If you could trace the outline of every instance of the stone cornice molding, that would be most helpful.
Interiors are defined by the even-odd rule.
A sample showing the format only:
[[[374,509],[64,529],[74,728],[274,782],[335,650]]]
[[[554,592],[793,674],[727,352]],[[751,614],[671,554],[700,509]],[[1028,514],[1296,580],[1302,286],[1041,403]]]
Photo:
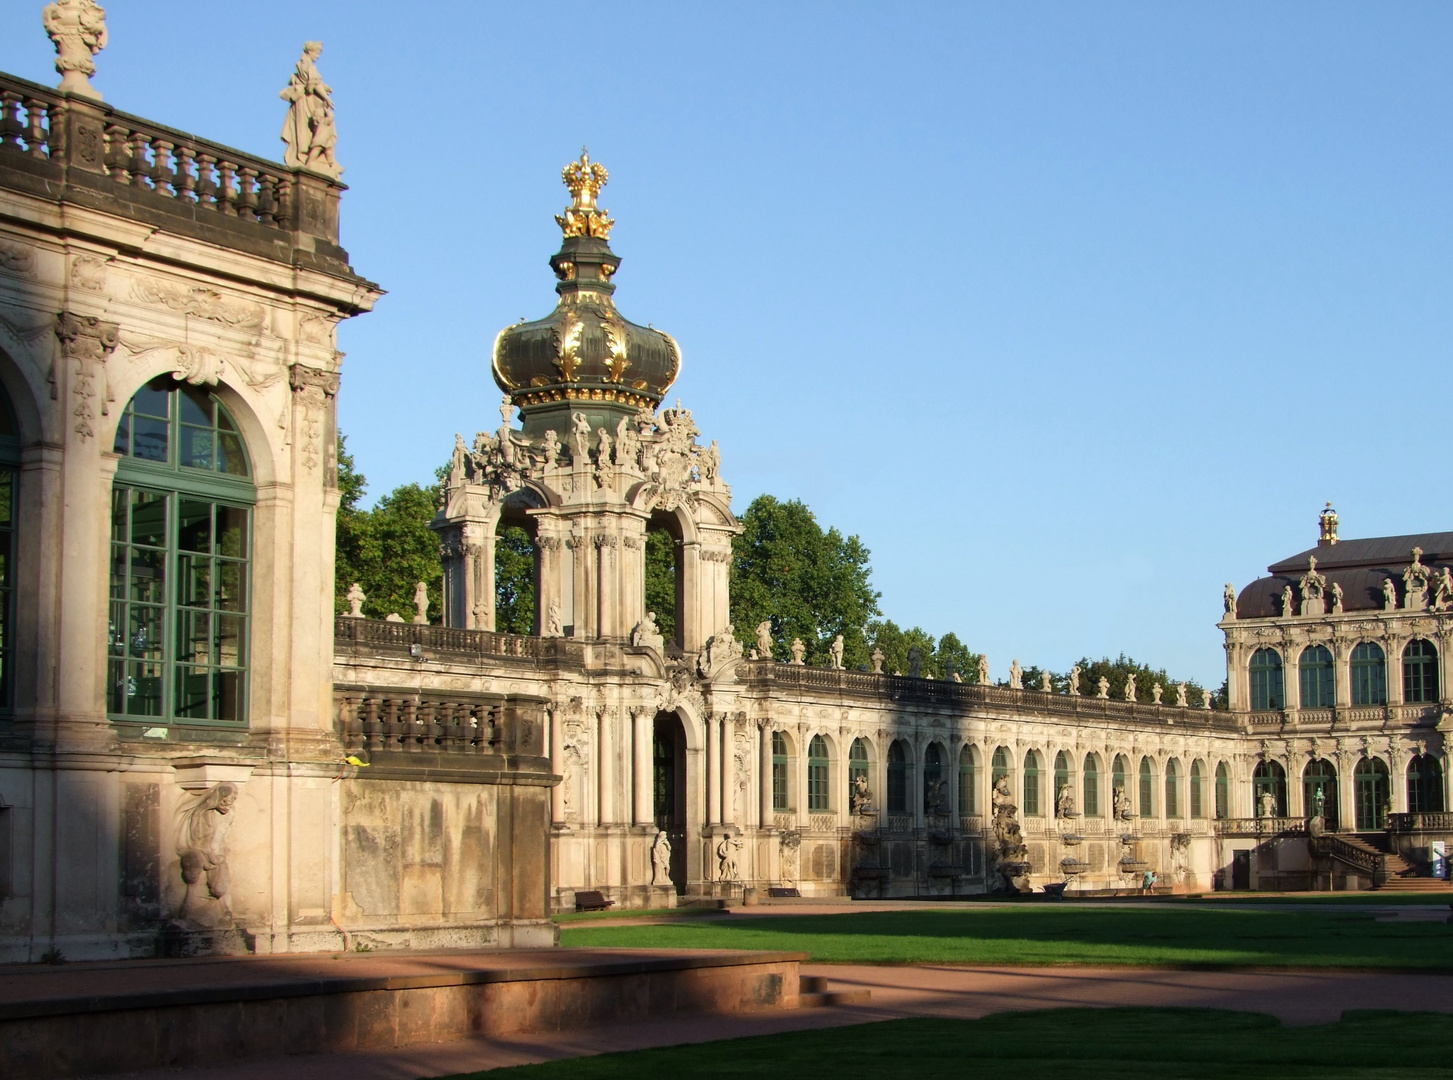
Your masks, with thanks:
[[[84,441],[94,436],[97,417],[95,398],[101,398],[101,412],[106,413],[108,395],[105,384],[105,364],[119,342],[119,324],[94,317],[60,312],[55,323],[55,332],[60,344],[62,358],[76,361],[76,378],[72,388],[74,403],[71,414],[75,417],[74,431]]]
[[[320,390],[326,397],[336,397],[340,384],[340,373],[312,367],[301,363],[293,363],[288,367],[290,388],[296,392],[305,392],[309,390]]]

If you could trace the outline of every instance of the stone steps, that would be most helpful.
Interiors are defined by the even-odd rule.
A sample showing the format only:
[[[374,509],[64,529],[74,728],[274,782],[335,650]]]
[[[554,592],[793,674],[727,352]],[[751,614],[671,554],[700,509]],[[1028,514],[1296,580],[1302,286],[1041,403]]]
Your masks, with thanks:
[[[866,989],[828,990],[829,980],[824,976],[801,976],[799,980],[799,1008],[810,1008],[849,1005],[863,1005],[870,1001],[871,991]]]

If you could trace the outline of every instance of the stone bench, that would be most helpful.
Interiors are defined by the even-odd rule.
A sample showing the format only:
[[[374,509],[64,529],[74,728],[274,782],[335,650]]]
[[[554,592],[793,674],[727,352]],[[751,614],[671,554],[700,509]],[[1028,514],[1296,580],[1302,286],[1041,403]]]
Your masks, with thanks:
[[[616,901],[606,898],[600,890],[580,890],[575,893],[575,908],[576,912],[603,911],[614,905]]]

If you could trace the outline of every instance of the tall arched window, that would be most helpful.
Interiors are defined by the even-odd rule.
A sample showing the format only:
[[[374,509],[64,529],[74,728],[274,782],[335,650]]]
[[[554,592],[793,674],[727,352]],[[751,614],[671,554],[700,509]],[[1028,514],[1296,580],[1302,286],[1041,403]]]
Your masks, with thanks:
[[[19,432],[6,392],[0,387],[0,715],[8,715],[14,708],[14,669],[16,546],[16,513],[20,456]]]
[[[1131,796],[1128,787],[1129,761],[1124,755],[1116,755],[1112,762],[1112,799],[1119,795],[1123,795],[1126,801],[1126,806],[1128,809]],[[1112,814],[1118,817],[1121,812],[1120,807],[1112,804]]]
[[[991,761],[991,786],[997,786],[1000,779],[1008,778],[1010,773],[1009,757],[1007,749],[1003,746],[996,748]]]
[[[1351,686],[1351,700],[1353,705],[1383,705],[1387,700],[1386,664],[1384,651],[1377,643],[1363,641],[1352,650],[1350,664]]]
[[[1056,808],[1055,812],[1058,813],[1058,801],[1060,797],[1060,793],[1069,787],[1070,775],[1070,766],[1068,757],[1064,751],[1059,751],[1056,756],[1054,767],[1054,786],[1050,794]]]
[[[1189,771],[1188,792],[1189,811],[1191,819],[1201,819],[1205,816],[1203,799],[1204,767],[1202,762],[1198,759],[1193,761]]]
[[[774,812],[786,812],[789,808],[789,756],[786,736],[781,732],[773,732],[771,741],[772,749],[772,804]]]
[[[1412,813],[1433,813],[1442,812],[1444,808],[1443,777],[1439,762],[1432,755],[1423,754],[1412,757],[1407,769],[1408,797],[1408,810]]]
[[[898,814],[908,814],[907,777],[907,746],[902,740],[895,740],[890,746],[888,754],[887,773],[887,808],[889,813]]]
[[[1145,818],[1154,817],[1154,807],[1153,803],[1154,789],[1154,768],[1150,758],[1146,756],[1141,759],[1139,767],[1139,816]]]
[[[1334,830],[1339,826],[1336,768],[1326,759],[1317,758],[1308,763],[1303,772],[1304,792],[1304,811],[1307,817],[1317,816],[1319,809],[1327,829]]]
[[[1215,817],[1219,820],[1229,818],[1230,786],[1229,771],[1225,763],[1221,762],[1217,765],[1215,775]]]
[[[1379,831],[1386,828],[1386,813],[1390,792],[1390,775],[1387,766],[1381,759],[1374,757],[1363,757],[1354,768],[1355,825],[1358,831]]]
[[[1263,648],[1255,651],[1251,657],[1249,666],[1251,701],[1251,710],[1256,711],[1266,711],[1284,708],[1283,671],[1281,657],[1275,650]]]
[[[1302,651],[1299,661],[1300,689],[1300,707],[1305,708],[1332,708],[1335,704],[1335,682],[1333,658],[1329,649],[1322,645],[1311,645]]]
[[[1438,700],[1437,650],[1431,642],[1423,639],[1414,639],[1403,650],[1403,670],[1404,700],[1408,703],[1432,703]]]
[[[1257,765],[1253,773],[1253,791],[1255,815],[1259,817],[1285,817],[1287,813],[1287,804],[1285,771],[1276,761],[1264,760]]]
[[[958,811],[961,816],[977,814],[976,801],[977,755],[974,746],[966,743],[962,748],[959,756],[958,791]]]
[[[808,812],[826,812],[830,809],[829,758],[827,743],[821,735],[816,735],[810,740],[808,752]]]
[[[1083,786],[1083,802],[1082,813],[1087,816],[1096,817],[1100,816],[1100,796],[1099,783],[1100,765],[1098,755],[1089,752],[1084,759]]]
[[[937,742],[931,742],[925,749],[923,773],[923,802],[925,813],[937,809],[932,800],[932,795],[943,778],[943,751]],[[947,805],[942,808],[947,811]]]
[[[858,778],[862,777],[866,782],[870,778],[870,758],[868,745],[865,739],[857,737],[852,744],[849,751],[848,776],[849,806],[853,806],[853,800],[856,790]]]
[[[1177,759],[1172,758],[1167,761],[1165,775],[1165,816],[1169,819],[1181,817],[1179,794],[1179,764]]]
[[[1040,801],[1040,765],[1039,756],[1036,751],[1030,750],[1025,754],[1023,778],[1023,814],[1030,816],[1037,816],[1041,814]]]
[[[122,456],[113,485],[108,685],[108,711],[116,719],[242,723],[247,717],[248,618],[250,585],[251,509],[256,499],[241,435],[224,406],[206,391],[162,376],[139,390],[122,412],[113,450]]]

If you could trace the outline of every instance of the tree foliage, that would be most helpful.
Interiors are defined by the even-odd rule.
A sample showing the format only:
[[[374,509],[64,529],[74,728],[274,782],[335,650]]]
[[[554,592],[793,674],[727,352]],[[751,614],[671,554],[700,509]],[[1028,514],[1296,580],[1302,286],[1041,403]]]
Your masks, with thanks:
[[[1174,704],[1176,700],[1176,685],[1180,680],[1172,679],[1164,669],[1154,669],[1121,653],[1114,661],[1107,657],[1094,661],[1082,656],[1076,665],[1080,667],[1079,691],[1082,696],[1097,696],[1100,677],[1108,679],[1110,697],[1122,701],[1127,677],[1133,673],[1136,681],[1136,701],[1146,703],[1154,702],[1153,686],[1158,683],[1163,689],[1162,703]],[[1023,669],[1023,685],[1030,689],[1039,689],[1043,670],[1036,665]],[[1197,681],[1186,679],[1189,705],[1200,706],[1206,692]],[[1051,673],[1052,686],[1057,693],[1069,693],[1069,673]],[[1008,686],[1007,672],[1006,677],[997,681],[996,685]],[[1223,694],[1220,707],[1225,707]]]
[[[529,635],[536,632],[535,544],[527,531],[518,525],[507,525],[498,530],[495,545],[495,590],[496,594],[495,627],[497,632]]]
[[[440,620],[442,575],[438,539],[428,526],[435,514],[439,493],[438,485],[405,484],[381,498],[370,511],[358,507],[367,490],[367,480],[357,469],[340,433],[338,448],[338,484],[341,496],[336,533],[335,610],[341,613],[349,610],[346,595],[352,583],[357,582],[365,593],[364,615],[382,619],[395,612],[407,620],[413,619],[415,583],[424,581],[428,590],[430,619]]]
[[[659,630],[668,644],[676,640],[676,593],[677,583],[675,565],[677,547],[673,535],[664,527],[652,527],[647,533],[644,555],[644,598],[645,610],[654,613]]]
[[[739,637],[749,645],[755,640],[755,627],[764,620],[771,622],[775,656],[786,657],[794,637],[803,640],[807,664],[827,664],[828,650],[837,634],[844,636],[844,665],[857,668],[869,660],[864,627],[878,613],[879,594],[870,586],[869,552],[857,536],[844,537],[835,527],[824,531],[808,508],[798,500],[782,502],[767,494],[755,499],[740,519],[744,531],[734,539],[731,575],[731,612]]]
[[[883,651],[883,672],[905,674],[911,671],[910,650],[916,646],[920,655],[920,674],[925,677],[948,679],[956,671],[965,683],[976,682],[979,653],[971,652],[952,631],[937,639],[919,627],[904,630],[891,620],[874,620],[867,625],[868,648]]]

